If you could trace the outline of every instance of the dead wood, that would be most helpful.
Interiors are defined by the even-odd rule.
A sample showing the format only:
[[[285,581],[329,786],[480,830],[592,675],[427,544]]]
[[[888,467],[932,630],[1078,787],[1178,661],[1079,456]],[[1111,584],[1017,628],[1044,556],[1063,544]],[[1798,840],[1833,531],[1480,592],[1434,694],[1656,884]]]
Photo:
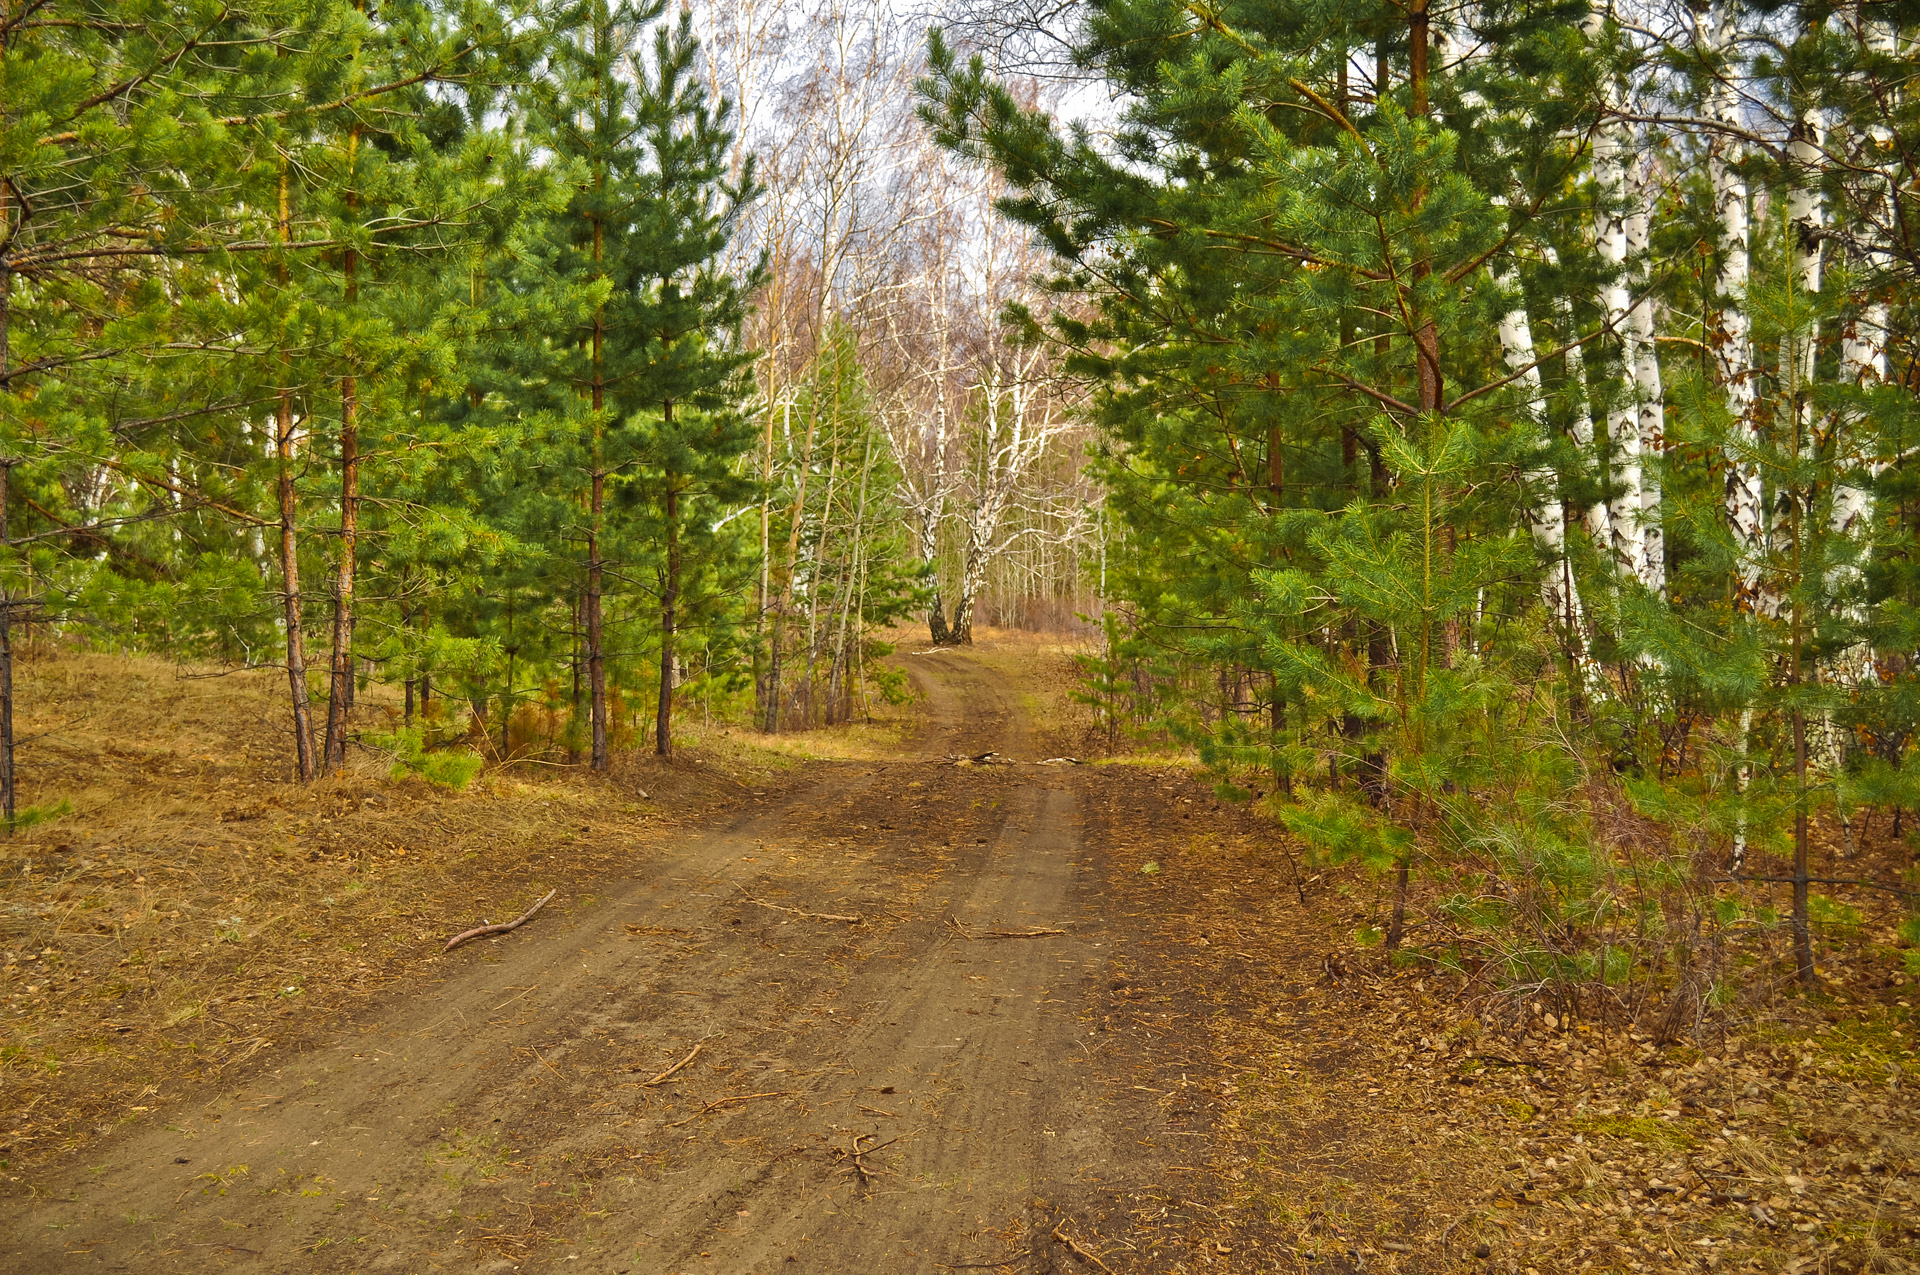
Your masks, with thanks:
[[[795,1096],[801,1091],[772,1091],[761,1093],[728,1096],[709,1103],[699,1111],[679,1121],[672,1122],[665,1127],[672,1128],[683,1126],[705,1115],[731,1105],[766,1098]]]
[[[449,939],[443,953],[451,951],[469,940],[511,931],[529,922],[557,893],[557,889],[551,890],[522,915],[512,922],[484,925],[458,934]]]
[[[956,932],[969,941],[980,939],[1016,939],[1045,937],[1066,935],[1069,931],[1063,928],[1043,927],[1030,927],[1025,931],[993,930],[971,933],[958,921],[957,917],[950,917],[948,923]]]
[[[640,1087],[652,1087],[662,1084],[689,1065],[701,1053],[704,1041],[696,1044],[690,1053],[678,1062],[648,1080],[641,1083]],[[636,1066],[627,1070],[636,1072],[640,1068]]]
[[[880,1176],[892,1171],[871,1168],[864,1163],[863,1157],[879,1151],[923,1131],[917,1129],[862,1149],[861,1142],[872,1139],[875,1135],[855,1134],[850,1151],[841,1151],[836,1148],[836,1153],[840,1158],[849,1162],[849,1166],[858,1176],[863,1186]]]
[[[864,924],[864,917],[859,915],[815,913],[772,903],[747,895],[745,901],[768,909],[781,911],[804,918],[852,924]]]
[[[1115,1275],[1111,1268],[1095,1254],[1081,1245],[1065,1233],[1062,1225],[1054,1228],[1050,1234],[1053,1239],[1067,1246],[1072,1253],[1086,1261],[1090,1262],[1109,1275]]]

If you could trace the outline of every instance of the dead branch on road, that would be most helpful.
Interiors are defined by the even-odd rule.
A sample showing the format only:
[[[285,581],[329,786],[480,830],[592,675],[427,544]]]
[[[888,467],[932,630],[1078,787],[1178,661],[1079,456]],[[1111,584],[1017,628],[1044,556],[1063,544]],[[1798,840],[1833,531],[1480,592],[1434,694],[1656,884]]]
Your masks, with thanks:
[[[956,932],[969,941],[980,939],[1014,939],[1059,936],[1069,933],[1065,928],[1031,927],[1024,931],[994,930],[971,933],[958,921],[957,917],[950,917],[948,923]]]
[[[443,950],[443,955],[470,940],[495,934],[509,932],[529,922],[557,892],[557,888],[550,891],[538,901],[525,913],[512,922],[484,925],[453,936]]]
[[[864,917],[859,915],[815,913],[772,903],[747,895],[745,901],[767,909],[776,910],[799,916],[804,918],[853,924],[864,924]]]
[[[705,1115],[734,1104],[743,1103],[759,1099],[789,1096],[795,1096],[801,1091],[771,1091],[762,1093],[735,1095],[716,1100],[683,1120],[672,1122],[665,1127],[672,1128],[683,1126]]]
[[[698,1056],[703,1047],[704,1041],[695,1045],[691,1052],[677,1063],[648,1080],[641,1083],[640,1087],[653,1087],[661,1084],[686,1067]],[[629,1071],[636,1071],[640,1069],[638,1065],[628,1068]]]
[[[848,1166],[857,1174],[863,1187],[879,1176],[892,1171],[871,1168],[864,1163],[863,1157],[875,1153],[907,1138],[916,1135],[923,1130],[917,1129],[863,1149],[860,1142],[871,1139],[876,1135],[854,1134],[851,1151],[834,1150],[840,1158],[849,1162]]]
[[[1073,1254],[1092,1263],[1108,1275],[1115,1274],[1098,1256],[1082,1246],[1064,1232],[1063,1224],[1052,1229],[1051,1238],[1066,1245]]]

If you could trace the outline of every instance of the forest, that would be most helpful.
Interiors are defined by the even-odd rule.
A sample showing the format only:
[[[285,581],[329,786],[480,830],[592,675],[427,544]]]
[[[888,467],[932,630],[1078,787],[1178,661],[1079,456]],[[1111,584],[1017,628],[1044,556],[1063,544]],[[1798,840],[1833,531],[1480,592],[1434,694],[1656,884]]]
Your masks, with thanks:
[[[23,862],[84,840],[30,664],[112,657],[196,683],[271,678],[273,744],[247,774],[320,810],[368,775],[432,798],[576,779],[603,804],[685,791],[689,822],[725,805],[695,768],[748,755],[907,767],[1088,766],[1078,789],[1124,859],[1127,786],[1172,766],[1272,859],[1258,905],[1342,908],[1318,967],[1331,988],[1354,976],[1443,980],[1500,1031],[1620,1030],[1637,1045],[1722,1051],[1862,988],[1897,999],[1920,979],[1920,9],[1912,0],[941,0],[110,0],[0,0],[0,820]],[[939,852],[1000,837],[967,821],[1032,801],[1034,829],[1073,823],[1013,779],[921,826]],[[865,772],[818,771],[875,836],[959,791],[946,769],[869,808]],[[1126,868],[1126,889],[1161,889],[1189,796],[1138,815],[1166,844]],[[1849,1042],[1852,1071],[1893,1087],[1916,1066],[1907,1033]],[[871,924],[876,905],[744,897],[797,923]],[[1044,917],[972,930],[955,909],[943,940],[1080,938]],[[735,775],[742,810],[777,784],[750,766]],[[862,1190],[869,1136],[834,1154]],[[641,807],[597,804],[578,836]],[[1061,1213],[1047,1239],[1085,1258]]]
[[[964,642],[977,605],[1070,617],[1090,527],[1067,395],[1044,351],[1008,341],[998,311],[1028,290],[1039,257],[1015,226],[990,219],[991,179],[944,156],[912,114],[917,51],[880,12],[731,7],[695,19],[659,3],[62,5],[25,0],[6,9],[6,244],[1,287],[9,626],[239,668],[283,667],[292,709],[289,758],[307,782],[343,764],[356,692],[370,682],[405,688],[404,755],[470,736],[468,755],[497,760],[539,752],[605,770],[611,748],[670,748],[676,702],[754,719],[768,731],[845,721],[869,696],[868,633],[912,608]]]

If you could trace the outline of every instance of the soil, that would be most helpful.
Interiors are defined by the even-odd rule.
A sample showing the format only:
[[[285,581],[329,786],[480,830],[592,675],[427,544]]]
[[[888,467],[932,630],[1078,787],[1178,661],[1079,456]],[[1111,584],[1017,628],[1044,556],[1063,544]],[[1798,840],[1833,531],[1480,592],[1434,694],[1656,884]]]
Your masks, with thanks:
[[[1917,1269],[1912,1018],[1895,951],[1859,942],[1847,957],[1862,978],[1795,1012],[1667,1045],[1556,1019],[1354,944],[1375,884],[1357,870],[1306,870],[1269,820],[1217,800],[1204,777],[1177,757],[1082,765],[1092,725],[1072,707],[1070,650],[988,637],[972,650],[901,654],[919,699],[891,721],[775,755],[717,733],[676,766],[629,764],[611,782],[493,776],[483,792],[456,797],[368,772],[319,791],[276,788],[284,803],[232,845],[179,809],[172,839],[131,837],[104,806],[80,832],[33,833],[4,891],[39,929],[16,929],[9,969],[16,1019],[0,1105],[10,1116],[0,1269],[33,1273],[99,1270],[758,1272],[1522,1272],[1738,1269],[1790,1272]],[[198,885],[128,909],[128,934],[83,936],[59,918],[121,907],[168,863],[188,864]],[[550,888],[555,900],[521,930],[441,953],[447,934],[515,914]],[[57,990],[111,976],[136,951],[174,971],[107,996]],[[240,944],[167,930],[230,908],[252,915]],[[50,860],[69,884],[45,888]]]
[[[925,694],[924,726],[892,763],[815,762],[790,792],[751,796],[693,835],[634,855],[618,876],[567,889],[530,925],[498,939],[423,958],[406,984],[267,1066],[242,1058],[31,1178],[31,1196],[14,1199],[0,1264],[11,1270],[514,1270],[903,1270],[1004,1261],[1040,1271],[1124,1233],[1159,1268],[1179,1258],[1192,1211],[1161,1184],[1204,1135],[1201,1100],[1164,1112],[1122,1051],[1100,1049],[1091,1023],[1128,920],[1103,916],[1101,852],[1085,841],[1086,787],[1128,779],[1038,757],[1009,684],[960,652],[908,663]]]

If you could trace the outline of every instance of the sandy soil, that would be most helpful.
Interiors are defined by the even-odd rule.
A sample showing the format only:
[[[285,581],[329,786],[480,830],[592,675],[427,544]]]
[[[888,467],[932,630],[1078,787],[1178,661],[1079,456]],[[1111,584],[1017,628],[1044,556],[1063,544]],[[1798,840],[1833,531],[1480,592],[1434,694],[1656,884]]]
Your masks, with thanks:
[[[1129,777],[1034,761],[1024,719],[1006,681],[962,652],[909,663],[926,696],[926,725],[899,761],[816,765],[796,791],[753,799],[737,816],[634,861],[618,886],[600,882],[588,906],[561,896],[541,919],[508,937],[422,961],[413,984],[275,1065],[199,1087],[36,1178],[30,1199],[13,1200],[0,1266],[15,1271],[333,1270],[878,1271],[1006,1262],[1041,1271],[1128,1243],[1142,1260],[1179,1257],[1189,1214],[1161,1185],[1174,1139],[1151,1136],[1171,1119],[1149,1090],[1130,1088],[1129,1059],[1088,1041],[1111,950],[1127,937],[1098,915],[1099,882],[1080,817],[1084,785]],[[952,759],[991,751],[1015,760],[981,766]]]

